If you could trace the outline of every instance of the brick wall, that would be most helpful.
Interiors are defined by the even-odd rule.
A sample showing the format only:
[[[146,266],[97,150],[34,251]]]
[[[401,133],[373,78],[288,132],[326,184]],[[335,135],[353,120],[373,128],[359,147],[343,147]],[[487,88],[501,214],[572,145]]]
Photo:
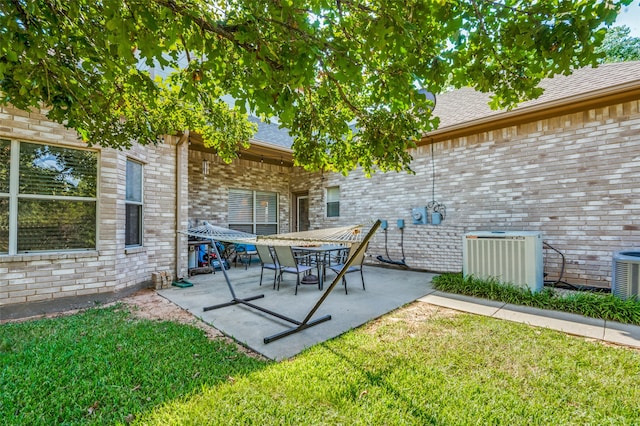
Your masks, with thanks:
[[[280,232],[289,232],[291,192],[309,191],[311,227],[316,228],[371,222],[377,218],[389,220],[385,251],[385,232],[379,231],[371,242],[369,262],[377,263],[376,256],[405,261],[412,268],[439,271],[459,271],[462,263],[462,235],[474,230],[539,230],[546,242],[563,252],[567,260],[564,280],[573,284],[610,285],[612,252],[631,248],[640,249],[640,201],[640,115],[638,101],[553,118],[433,144],[434,164],[431,158],[431,145],[414,150],[413,175],[398,173],[377,174],[368,179],[358,170],[346,177],[329,173],[308,173],[298,169],[239,159],[227,165],[212,154],[189,149],[185,143],[176,149],[177,138],[169,138],[156,147],[135,146],[128,152],[100,148],[98,250],[78,253],[52,253],[0,256],[0,305],[50,300],[64,297],[113,292],[150,281],[152,272],[178,269],[178,276],[186,275],[186,238],[174,232],[205,220],[227,227],[228,188],[278,192]],[[71,130],[47,121],[42,112],[26,112],[5,107],[0,109],[0,137],[20,140],[83,147]],[[144,248],[126,250],[124,246],[125,170],[127,157],[144,162]],[[447,206],[447,218],[439,225],[412,225],[411,208],[425,205],[434,198]],[[325,190],[331,186],[341,187],[341,217],[326,219]],[[560,269],[559,257],[545,250],[545,262],[549,280],[557,277]],[[202,174],[202,159],[209,160],[209,175]],[[404,234],[398,230],[396,219],[405,219]],[[178,182],[182,188],[181,201],[175,198]],[[435,182],[431,177],[435,164]]]
[[[95,148],[99,153],[98,234],[97,250],[85,252],[54,252],[0,256],[0,305],[6,305],[49,300],[94,294],[115,292],[129,287],[143,285],[151,280],[151,273],[160,270],[169,270],[174,273],[176,258],[176,188],[176,138],[168,138],[165,142],[155,147],[135,146],[127,152],[110,149]],[[43,111],[27,112],[3,106],[0,110],[0,137],[30,142],[46,143],[72,147],[86,147],[74,132],[47,120]],[[144,247],[126,250],[124,246],[125,212],[125,178],[127,157],[144,163]],[[181,149],[184,155],[187,149],[186,144]]]
[[[240,189],[273,192],[278,193],[278,212],[280,232],[289,232],[290,198],[290,168],[282,166],[251,161],[240,158],[228,164],[213,154],[195,150],[189,150],[189,220],[192,226],[199,226],[203,220],[217,226],[228,227],[228,189]],[[209,174],[205,175],[202,168],[203,159],[209,161]]]
[[[478,230],[530,230],[542,232],[543,240],[562,252],[567,260],[564,280],[573,284],[608,286],[611,281],[612,252],[631,248],[640,249],[640,160],[640,120],[639,101],[617,105],[571,114],[434,144],[435,178],[435,199],[446,205],[447,216],[440,226],[411,224],[411,207],[425,206],[432,198],[432,167],[430,146],[421,147],[412,152],[415,175],[397,173],[377,174],[368,180],[358,171],[346,176],[328,174],[318,183],[319,176],[307,176],[312,207],[312,223],[315,228],[368,221],[378,218],[389,220],[388,241],[389,258],[402,259],[397,219],[405,219],[404,246],[407,265],[417,268],[438,271],[461,271],[462,237],[466,232]],[[336,185],[341,187],[341,218],[327,220],[324,210],[324,188]],[[560,271],[560,257],[545,249],[545,268],[549,279],[556,279]],[[378,231],[369,251],[375,255],[386,255],[384,248],[384,233]],[[291,179],[300,182],[305,178],[301,176]]]

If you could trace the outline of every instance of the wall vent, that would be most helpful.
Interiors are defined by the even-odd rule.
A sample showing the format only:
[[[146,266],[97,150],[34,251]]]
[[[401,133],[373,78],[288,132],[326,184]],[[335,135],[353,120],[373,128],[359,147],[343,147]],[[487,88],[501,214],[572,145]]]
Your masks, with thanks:
[[[527,288],[534,292],[540,291],[544,287],[543,266],[542,241],[541,233],[532,231],[504,232],[495,232],[482,231],[465,234],[463,238],[463,276],[472,276],[483,279],[493,278],[501,282],[513,284],[518,287]]]
[[[612,293],[619,298],[626,299],[639,296],[640,278],[640,251],[624,251],[615,253],[614,252],[613,261]]]

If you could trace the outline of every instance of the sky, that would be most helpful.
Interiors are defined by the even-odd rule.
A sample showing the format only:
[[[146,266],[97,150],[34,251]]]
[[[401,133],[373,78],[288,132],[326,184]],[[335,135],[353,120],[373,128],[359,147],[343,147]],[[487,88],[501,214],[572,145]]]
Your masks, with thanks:
[[[630,35],[634,37],[640,37],[640,0],[635,0],[631,5],[627,7],[623,7],[616,21],[616,26],[627,25],[631,30]]]

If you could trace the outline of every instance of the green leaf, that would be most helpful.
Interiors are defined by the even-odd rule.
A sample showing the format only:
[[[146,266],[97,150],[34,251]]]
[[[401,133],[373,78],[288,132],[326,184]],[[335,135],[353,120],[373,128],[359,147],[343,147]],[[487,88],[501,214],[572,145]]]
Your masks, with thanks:
[[[160,132],[172,133],[187,128],[200,133],[228,159],[240,143],[245,143],[252,133],[243,116],[247,102],[254,113],[281,119],[295,136],[294,153],[297,163],[311,169],[335,170],[346,173],[358,166],[369,174],[379,170],[410,170],[409,142],[438,125],[437,117],[415,118],[417,82],[437,94],[454,87],[468,86],[492,94],[492,107],[510,107],[540,94],[536,86],[542,78],[569,72],[602,59],[635,58],[637,41],[623,36],[617,45],[604,40],[603,24],[611,23],[620,9],[630,1],[606,2],[542,0],[530,3],[372,0],[368,2],[313,0],[288,0],[275,3],[244,0],[211,3],[203,0],[184,2],[125,2],[121,0],[78,0],[45,7],[36,2],[18,2],[25,11],[11,4],[0,6],[0,28],[4,28],[0,87],[4,102],[21,107],[42,104],[53,106],[48,117],[78,130],[84,139],[112,147],[128,147],[132,140],[153,141]],[[237,115],[222,111],[213,101],[224,93],[239,99]],[[152,79],[138,76],[138,68],[156,68],[176,69],[175,76]],[[355,137],[348,126],[356,121],[358,126]],[[187,69],[187,56],[198,68]]]

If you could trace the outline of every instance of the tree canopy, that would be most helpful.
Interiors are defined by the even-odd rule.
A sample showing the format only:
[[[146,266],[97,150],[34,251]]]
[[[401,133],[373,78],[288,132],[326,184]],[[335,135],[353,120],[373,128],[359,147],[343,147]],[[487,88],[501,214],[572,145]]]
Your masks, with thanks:
[[[274,118],[293,135],[295,162],[308,168],[347,172],[360,165],[368,173],[377,170],[409,170],[410,156],[407,151],[424,133],[437,127],[438,119],[431,114],[431,103],[419,90],[441,93],[445,88],[469,86],[481,91],[493,92],[492,106],[511,107],[542,92],[536,86],[543,78],[598,62],[597,48],[622,5],[628,5],[632,0],[594,2],[587,0],[103,0],[1,0],[0,13],[0,86],[2,101],[23,109],[46,106],[49,118],[77,130],[85,141],[111,147],[128,147],[133,140],[152,144],[159,136],[187,129],[201,133],[205,143],[229,161],[256,129],[246,120],[247,110],[264,119]],[[220,97],[228,94],[237,101],[231,109]],[[158,68],[164,68],[163,79],[154,75]]]
[[[631,36],[629,27],[625,26],[616,26],[609,29],[601,45],[596,51],[604,55],[602,62],[620,62],[640,60],[640,38]]]

